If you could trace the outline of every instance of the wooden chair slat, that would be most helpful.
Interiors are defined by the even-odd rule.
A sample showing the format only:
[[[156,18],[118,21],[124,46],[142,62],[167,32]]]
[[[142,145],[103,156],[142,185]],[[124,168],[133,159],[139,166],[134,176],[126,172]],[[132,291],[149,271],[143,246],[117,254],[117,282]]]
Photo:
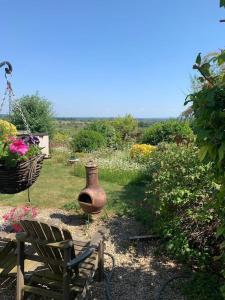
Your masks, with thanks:
[[[23,291],[41,296],[57,299],[67,300],[75,295],[85,299],[88,279],[92,277],[99,266],[100,243],[102,245],[102,234],[96,234],[90,244],[90,241],[85,241],[73,240],[71,233],[66,229],[62,229],[50,224],[34,221],[29,221],[27,220],[22,222],[25,233],[17,236],[18,246],[21,251],[19,251],[20,256],[18,256],[18,270],[23,270],[24,259],[28,258],[33,261],[44,261],[49,270],[35,271],[31,277],[29,283],[24,285],[24,271],[18,273],[20,283],[17,288],[18,300],[23,300]],[[33,244],[36,253],[26,254],[24,252],[24,242]],[[79,257],[75,258],[78,253]]]
[[[45,237],[46,241],[51,242],[55,242],[55,239],[52,233],[51,226],[45,223],[39,223],[40,226],[42,230],[45,234]],[[54,260],[61,260],[61,256],[59,255],[58,254],[58,249],[54,249],[47,247],[43,247],[48,254],[48,257]],[[62,268],[51,264],[48,264],[51,270],[52,269],[56,274],[57,272],[62,273]]]
[[[49,267],[51,269],[55,272],[57,272],[59,271],[59,267],[57,266],[58,265],[51,262],[55,260],[55,251],[49,247],[42,245],[38,242],[39,246],[44,254],[42,258],[43,258]],[[36,233],[37,237],[38,240],[47,241],[48,241],[45,230],[43,228],[41,223],[36,221],[30,221]]]
[[[34,294],[45,297],[52,298],[56,300],[62,300],[62,296],[61,293],[54,292],[49,290],[35,287],[30,287],[32,286],[25,285],[23,289],[24,289],[24,292],[28,292]]]

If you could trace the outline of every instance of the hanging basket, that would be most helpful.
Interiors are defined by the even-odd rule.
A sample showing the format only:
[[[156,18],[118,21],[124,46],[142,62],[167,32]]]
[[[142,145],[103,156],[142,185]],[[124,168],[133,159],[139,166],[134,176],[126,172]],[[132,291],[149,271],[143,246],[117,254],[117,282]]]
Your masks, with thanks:
[[[0,193],[5,194],[11,194],[18,193],[30,187],[37,179],[40,173],[44,156],[45,155],[41,154],[40,155],[33,157],[26,161],[20,162],[19,161],[16,167],[12,167],[4,166],[6,165],[0,163]]]

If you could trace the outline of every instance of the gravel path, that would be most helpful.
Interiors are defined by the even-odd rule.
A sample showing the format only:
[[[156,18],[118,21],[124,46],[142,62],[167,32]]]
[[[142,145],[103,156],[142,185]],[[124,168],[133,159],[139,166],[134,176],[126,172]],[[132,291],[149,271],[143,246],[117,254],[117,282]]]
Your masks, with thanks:
[[[180,273],[181,267],[173,261],[169,259],[162,253],[155,254],[157,249],[159,249],[159,241],[149,241],[129,242],[129,236],[145,234],[145,230],[142,225],[132,218],[120,217],[115,216],[105,219],[97,218],[88,225],[86,219],[61,210],[45,209],[39,211],[38,215],[43,220],[52,220],[57,224],[66,226],[74,235],[86,238],[91,236],[99,226],[105,226],[107,230],[105,243],[106,247],[105,251],[113,255],[115,259],[116,264],[111,282],[112,299],[131,300],[140,300],[155,299],[155,293],[165,280],[176,274]],[[91,299],[106,299],[104,283],[94,282],[91,286]],[[183,300],[185,298],[179,294],[179,289],[176,287],[167,291],[166,296],[162,299],[172,299]],[[0,207],[0,221],[3,214],[11,208],[7,207]],[[106,256],[106,271],[111,267],[111,259]],[[0,295],[0,299],[13,299],[4,295]]]

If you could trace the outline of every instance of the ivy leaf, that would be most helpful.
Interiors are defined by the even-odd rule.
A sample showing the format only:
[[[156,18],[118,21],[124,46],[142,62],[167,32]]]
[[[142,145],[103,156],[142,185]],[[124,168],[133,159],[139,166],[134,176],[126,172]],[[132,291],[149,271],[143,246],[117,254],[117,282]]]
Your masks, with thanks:
[[[196,64],[200,65],[201,63],[201,53],[199,53],[197,57],[195,63],[196,61]]]

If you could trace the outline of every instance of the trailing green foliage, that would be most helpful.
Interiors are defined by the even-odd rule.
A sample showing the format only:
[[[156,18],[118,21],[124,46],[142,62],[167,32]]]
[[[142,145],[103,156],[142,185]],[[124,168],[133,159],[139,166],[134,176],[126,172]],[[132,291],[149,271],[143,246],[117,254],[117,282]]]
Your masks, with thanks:
[[[224,221],[225,217],[225,148],[225,76],[224,72],[225,56],[225,51],[220,51],[222,52],[202,58],[200,53],[197,57],[193,68],[199,71],[200,76],[196,79],[199,81],[199,89],[188,96],[185,104],[191,103],[194,119],[194,126],[197,136],[197,140],[200,147],[199,157],[201,161],[212,161],[216,177],[217,183],[221,185],[221,187],[213,206],[218,214],[217,236],[221,239],[220,254],[215,259],[219,261],[223,267],[222,272],[223,276],[225,274],[225,270],[224,266],[225,262],[225,225]],[[225,298],[225,284],[222,290]]]
[[[105,138],[107,147],[115,149],[117,149],[121,143],[121,139],[120,135],[116,130],[112,124],[111,125],[110,121],[102,121],[98,120],[91,123],[86,126],[85,129],[95,131],[101,133],[104,137]]]
[[[177,256],[190,262],[203,266],[211,263],[213,256],[218,254],[218,249],[219,243],[216,238],[217,216],[216,212],[213,206],[217,186],[213,182],[212,163],[205,164],[201,163],[198,158],[198,149],[192,145],[187,146],[183,145],[170,144],[159,148],[153,155],[149,165],[149,174],[151,174],[151,179],[146,191],[146,204],[149,208],[152,225],[156,231],[168,239],[167,246],[170,251]]]
[[[189,125],[189,123],[187,122],[176,120],[169,120],[167,121],[159,122],[154,124],[145,130],[143,135],[142,142],[147,144],[156,145],[159,143],[164,142],[178,142],[176,143],[188,142],[193,139],[193,132]]]
[[[73,151],[76,152],[91,152],[100,148],[102,148],[106,146],[106,141],[104,137],[101,133],[91,130],[85,130],[85,129],[78,132],[78,134],[74,136],[71,142],[71,146]]]

